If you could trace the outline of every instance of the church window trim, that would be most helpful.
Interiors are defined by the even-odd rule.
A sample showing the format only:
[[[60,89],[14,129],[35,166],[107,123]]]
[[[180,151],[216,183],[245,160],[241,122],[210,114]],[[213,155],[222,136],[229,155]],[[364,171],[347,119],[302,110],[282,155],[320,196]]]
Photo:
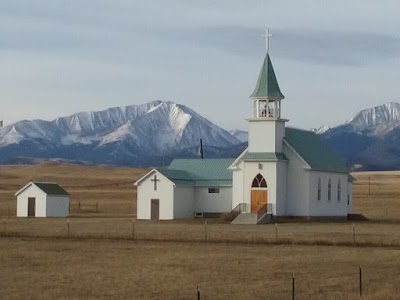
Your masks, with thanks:
[[[332,190],[331,186],[332,188],[331,179],[329,179],[328,184],[328,195],[327,193],[328,197],[328,201],[331,201],[331,194]]]
[[[252,182],[252,188],[268,188],[267,183],[264,177],[259,173],[258,173],[254,178]]]
[[[320,201],[321,199],[321,193],[322,195],[321,190],[321,178],[318,179],[317,194],[317,200]]]
[[[341,199],[341,182],[339,178],[338,182],[337,191],[337,201],[339,201],[340,203]]]

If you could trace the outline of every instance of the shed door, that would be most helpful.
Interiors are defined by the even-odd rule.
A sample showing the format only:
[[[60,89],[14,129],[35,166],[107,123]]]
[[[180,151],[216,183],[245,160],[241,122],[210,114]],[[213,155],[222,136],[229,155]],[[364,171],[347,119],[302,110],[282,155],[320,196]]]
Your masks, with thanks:
[[[28,200],[28,217],[35,217],[35,202],[36,202],[34,197],[29,197]]]
[[[159,199],[151,199],[151,220],[159,220]]]

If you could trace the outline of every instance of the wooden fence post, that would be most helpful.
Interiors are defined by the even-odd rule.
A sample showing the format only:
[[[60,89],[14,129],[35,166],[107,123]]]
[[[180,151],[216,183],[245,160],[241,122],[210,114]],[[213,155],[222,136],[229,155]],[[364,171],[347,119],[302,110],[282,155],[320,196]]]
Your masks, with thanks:
[[[355,225],[354,222],[352,226],[353,230],[353,242],[355,245],[356,241],[356,234],[355,229]]]
[[[201,298],[199,286],[197,286],[197,300],[201,300]]]
[[[295,275],[296,274],[292,273],[292,300],[295,300]]]
[[[361,298],[362,296],[362,269],[360,264],[359,269],[359,294]]]
[[[6,234],[6,218],[4,218],[3,223],[3,232],[5,236]]]
[[[78,212],[80,212],[80,199],[78,202]]]
[[[278,226],[276,222],[275,224],[275,234],[276,242],[278,239]]]
[[[204,238],[205,242],[208,242],[208,234],[207,225],[207,221],[205,221],[205,227]]]
[[[67,218],[67,234],[69,238],[70,236],[70,220],[71,219]]]

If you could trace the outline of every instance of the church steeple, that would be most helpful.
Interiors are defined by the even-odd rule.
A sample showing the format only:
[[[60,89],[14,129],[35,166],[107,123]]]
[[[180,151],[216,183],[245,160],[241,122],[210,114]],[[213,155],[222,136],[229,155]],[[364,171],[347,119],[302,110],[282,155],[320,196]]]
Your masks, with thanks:
[[[267,49],[265,57],[257,82],[256,86],[253,92],[250,97],[254,102],[254,118],[265,118],[280,119],[281,115],[281,100],[285,98],[281,91],[277,81],[276,77],[271,60],[269,54],[269,37],[272,36],[269,32],[268,28],[265,37],[266,35],[266,47]]]
[[[279,87],[269,54],[269,30],[267,29],[266,35],[267,49],[265,57],[258,79],[256,87],[250,97],[254,103],[254,115],[247,119],[249,123],[248,151],[256,153],[279,153],[283,151],[283,138],[285,135],[285,124],[288,120],[281,117],[281,100],[285,98]]]
[[[281,100],[285,98],[280,89],[277,81],[271,60],[268,52],[267,52],[260,72],[256,86],[253,92],[250,97],[253,98],[263,98],[271,100]]]

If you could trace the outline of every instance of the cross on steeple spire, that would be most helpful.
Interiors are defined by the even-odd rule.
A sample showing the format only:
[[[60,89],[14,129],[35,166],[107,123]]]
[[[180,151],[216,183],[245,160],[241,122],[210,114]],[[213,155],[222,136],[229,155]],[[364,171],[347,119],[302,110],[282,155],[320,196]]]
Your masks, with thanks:
[[[266,29],[265,35],[263,35],[266,39],[266,52],[265,57],[257,82],[256,86],[253,92],[250,97],[254,100],[254,114],[255,118],[263,118],[275,120],[280,120],[281,116],[281,100],[284,99],[284,96],[280,90],[275,74],[269,54],[269,46],[271,34],[269,28]]]
[[[271,37],[274,35],[270,34],[270,31],[268,27],[267,26],[265,35],[262,36],[266,38],[266,52],[269,53],[270,36]]]
[[[269,47],[271,34],[269,29],[267,26],[266,30],[265,35],[262,36],[266,38],[266,53],[263,65],[262,66],[256,86],[255,90],[253,92],[250,97],[255,99],[256,98],[266,98],[273,101],[278,100],[284,99],[284,95],[281,93],[275,74],[269,54]]]

